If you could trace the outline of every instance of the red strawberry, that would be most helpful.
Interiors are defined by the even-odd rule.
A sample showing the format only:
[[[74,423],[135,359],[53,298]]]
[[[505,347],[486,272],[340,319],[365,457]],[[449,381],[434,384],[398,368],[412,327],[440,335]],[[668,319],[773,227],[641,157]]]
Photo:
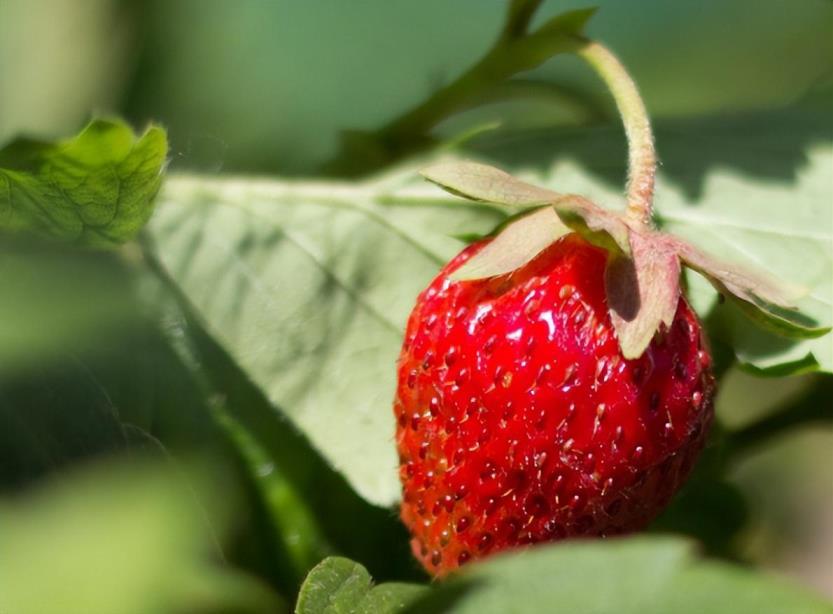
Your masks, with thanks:
[[[403,498],[401,517],[413,535],[412,550],[430,573],[441,576],[470,559],[513,546],[582,535],[611,536],[642,528],[662,510],[687,476],[701,448],[712,416],[714,385],[700,323],[684,298],[680,298],[672,327],[662,328],[640,358],[623,359],[609,316],[604,283],[606,252],[572,233],[558,240],[526,265],[509,275],[474,281],[451,281],[448,276],[487,244],[488,240],[470,246],[449,263],[418,299],[410,318],[399,362],[395,407]]]

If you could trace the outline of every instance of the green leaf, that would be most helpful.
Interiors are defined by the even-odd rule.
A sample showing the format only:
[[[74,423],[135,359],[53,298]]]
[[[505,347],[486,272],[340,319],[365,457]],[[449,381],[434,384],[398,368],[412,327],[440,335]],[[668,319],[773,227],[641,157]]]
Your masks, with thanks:
[[[695,558],[691,543],[675,538],[647,538],[643,537],[602,541],[565,542],[496,557],[483,563],[470,565],[457,577],[443,584],[412,607],[411,613],[494,614],[556,611],[606,614],[613,611],[622,614],[713,613],[739,614],[830,613],[833,607],[822,599],[775,578],[736,566]]]
[[[69,474],[14,501],[0,501],[0,541],[3,545],[3,555],[0,559],[0,611],[16,614],[113,614],[158,614],[182,612],[232,612],[271,613],[285,611],[280,599],[259,582],[219,563],[214,533],[181,473],[161,465],[139,465],[135,463],[93,466],[82,473]],[[213,499],[214,520],[227,527],[232,516],[229,501],[233,491],[221,480],[204,479],[200,486]]]
[[[280,542],[265,573],[280,587],[290,584],[294,593],[308,571],[325,556],[338,552],[362,561],[378,579],[422,577],[412,561],[405,526],[387,509],[372,505],[362,498],[286,416],[285,412],[268,399],[233,359],[200,325],[186,298],[172,304],[171,294],[178,294],[166,275],[160,274],[165,282],[165,317],[171,340],[206,381],[214,398],[218,399],[215,413],[232,438],[249,468],[249,477],[263,497],[262,515],[271,528],[251,527],[259,532],[260,542],[268,549],[271,542]],[[149,259],[158,272],[154,259]]]
[[[0,230],[15,232],[28,232],[74,244],[97,247],[108,247],[128,241],[144,226],[152,212],[152,201],[160,185],[167,152],[166,132],[158,126],[152,126],[138,138],[127,124],[114,120],[94,120],[75,138],[53,143],[18,140],[0,150]]]
[[[551,207],[545,207],[510,222],[496,235],[494,239],[461,267],[454,272],[451,277],[458,280],[478,279],[510,273],[529,262],[561,236],[569,232],[569,228],[564,225]]]
[[[753,270],[764,270],[775,279],[808,289],[808,294],[797,302],[798,311],[823,328],[833,321],[833,194],[829,170],[833,162],[833,131],[829,120],[830,92],[825,91],[785,109],[748,115],[656,122],[656,142],[662,161],[655,200],[656,213],[663,230],[681,237],[704,252]],[[511,149],[500,135],[483,136],[476,149],[511,172],[527,173],[534,168],[540,173],[540,185],[583,195],[599,203],[619,207],[626,172],[624,138],[620,128],[601,127],[596,129],[539,131],[511,137]],[[708,320],[710,335],[730,345],[740,361],[761,372],[786,373],[815,368],[833,373],[833,343],[829,335],[814,339],[790,339],[766,332],[740,315],[736,307],[718,304],[716,292],[696,275],[688,275],[688,294],[697,311]]]
[[[394,392],[395,364],[404,323],[416,297],[441,266],[463,246],[450,235],[488,232],[506,218],[491,205],[461,201],[414,180],[414,170],[406,167],[378,180],[355,184],[201,179],[197,177],[173,177],[167,184],[149,229],[159,260],[207,330],[270,402],[278,422],[283,411],[326,459],[367,500],[380,505],[391,505],[399,496],[395,454],[389,440],[395,428],[389,405]],[[833,251],[823,240],[829,231],[817,222],[829,215],[823,160],[812,161],[799,175],[795,187],[789,179],[760,178],[748,171],[709,168],[710,178],[730,183],[715,191],[705,182],[701,198],[674,183],[672,153],[684,161],[713,150],[697,144],[731,132],[732,122],[714,120],[660,131],[660,148],[669,143],[657,201],[665,226],[699,245],[706,239],[719,237],[763,257],[771,270],[787,266],[793,273],[792,281],[815,289],[810,292],[824,298],[832,264],[823,254]],[[513,156],[532,151],[535,161],[545,157],[535,145],[555,154],[554,172],[545,176],[548,184],[566,187],[601,202],[620,202],[621,176],[600,175],[618,167],[624,177],[624,153],[610,146],[612,131],[599,129],[574,135],[559,133],[527,136],[527,145],[512,149]],[[829,337],[804,342],[776,337],[777,346],[755,326],[743,339],[744,323],[725,327],[739,357],[753,364],[807,369],[806,355],[830,370]],[[786,222],[772,231],[795,229],[802,241],[765,234],[760,241],[759,220],[744,203],[768,204]],[[703,317],[727,309],[715,305],[714,292],[689,284],[692,301]],[[726,336],[710,317],[710,333],[717,342]],[[790,202],[794,216],[779,213],[782,203]],[[767,134],[766,124],[756,127],[755,139]],[[762,356],[749,356],[763,342]],[[737,132],[745,136],[750,128],[744,124]],[[769,139],[777,139],[777,130],[769,130]],[[530,162],[514,163],[529,171]],[[819,152],[830,157],[829,144]],[[824,323],[823,309],[816,316]]]
[[[301,588],[295,612],[299,614],[386,614],[402,611],[426,591],[428,587],[403,583],[387,583],[375,586],[367,570],[360,564],[342,557],[329,557],[316,566],[309,574]]]
[[[400,490],[395,451],[390,441],[395,429],[392,407],[396,363],[406,319],[416,298],[444,262],[463,247],[449,235],[459,231],[488,232],[505,218],[489,206],[459,203],[427,186],[408,168],[406,183],[399,174],[363,184],[254,182],[173,177],[165,185],[157,212],[147,229],[161,265],[178,286],[207,330],[271,402],[276,423],[288,416],[336,470],[344,474],[355,490],[370,502],[387,506],[398,500]]]
[[[30,237],[14,237],[0,236],[0,268],[3,278],[3,290],[0,294],[0,362],[5,376],[39,363],[65,351],[72,350],[80,345],[91,346],[113,333],[130,332],[135,325],[138,308],[131,288],[136,276],[123,260],[110,253],[91,252],[49,242],[35,241]]]

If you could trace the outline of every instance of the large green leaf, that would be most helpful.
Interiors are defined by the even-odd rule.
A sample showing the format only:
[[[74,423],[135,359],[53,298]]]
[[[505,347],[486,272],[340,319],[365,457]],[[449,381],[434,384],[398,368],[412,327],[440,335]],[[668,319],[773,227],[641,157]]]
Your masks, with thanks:
[[[208,479],[200,472],[203,500],[212,500],[212,525],[207,522],[205,511],[196,504],[192,485],[185,482],[180,471],[162,465],[148,466],[133,464],[95,466],[79,474],[66,474],[59,480],[14,501],[0,501],[0,540],[4,554],[0,558],[0,611],[12,614],[157,614],[181,612],[208,612],[273,613],[283,611],[282,601],[259,582],[219,563],[215,529],[230,525],[232,490],[222,479]]]
[[[91,246],[109,246],[125,242],[136,234],[152,214],[152,201],[160,185],[167,152],[166,131],[153,125],[139,138],[125,122],[111,120],[94,120],[76,138],[52,143],[23,140],[15,141],[0,150],[0,230],[32,232],[67,242]]]
[[[386,583],[372,587],[371,578],[360,564],[341,558],[328,558],[311,572],[301,591],[296,609],[299,614],[318,614],[342,612],[398,612],[404,603],[409,614],[525,614],[531,612],[598,614],[650,614],[711,612],[719,614],[828,614],[833,611],[832,604],[783,580],[737,566],[695,557],[694,543],[677,538],[663,537],[604,540],[576,541],[512,552],[467,567],[447,581],[420,592],[418,586]],[[373,600],[374,594],[387,597],[387,601]],[[370,600],[376,609],[367,607]]]
[[[406,319],[416,297],[444,261],[458,250],[462,244],[448,235],[461,232],[488,232],[503,216],[487,206],[450,205],[451,197],[423,200],[426,190],[411,172],[406,175],[419,187],[399,189],[402,180],[398,175],[373,184],[314,184],[171,178],[161,195],[159,210],[149,227],[161,264],[180,287],[205,325],[276,407],[280,406],[364,498],[386,506],[398,499],[397,461],[392,443],[394,428],[392,409],[395,364]]]
[[[419,596],[426,591],[426,587],[414,584],[398,583],[385,583],[374,587],[370,574],[361,564],[342,557],[331,557],[324,560],[311,571],[301,588],[295,610],[297,614],[389,614],[402,611]]]
[[[268,543],[271,536],[283,545],[283,556],[277,558],[270,571],[278,574],[278,586],[292,585],[292,593],[297,589],[307,572],[325,556],[337,553],[359,560],[380,580],[423,577],[411,558],[406,529],[389,510],[375,506],[359,496],[347,481],[311,443],[309,438],[290,421],[285,419],[283,410],[268,399],[233,359],[203,328],[193,314],[175,304],[163,299],[167,306],[165,320],[170,339],[207,382],[217,403],[215,413],[220,415],[220,422],[231,435],[249,467],[251,478],[264,500],[263,513],[272,530],[261,531],[263,543]],[[165,290],[174,290],[166,278]]]
[[[833,612],[832,605],[781,580],[735,566],[696,558],[691,543],[674,538],[636,538],[565,543],[497,557],[482,564],[471,566],[456,578],[442,585],[408,611],[413,613],[496,614],[523,614],[529,612],[649,614],[683,613],[770,614],[820,614]]]
[[[459,200],[429,185],[416,184],[415,169],[404,169],[382,179],[356,184],[172,177],[163,192],[159,210],[149,228],[161,263],[213,335],[276,407],[281,407],[337,470],[343,472],[360,495],[377,504],[390,504],[398,497],[390,406],[394,383],[394,367],[405,319],[417,295],[444,261],[462,246],[451,235],[485,231],[504,218],[491,207]],[[830,191],[828,171],[833,154],[825,132],[815,129],[814,116],[795,111],[761,116],[755,122],[716,120],[659,129],[660,150],[669,153],[656,204],[665,227],[708,249],[762,266],[814,289],[802,308],[824,324],[831,322],[825,308],[831,297]],[[484,143],[480,148],[496,158],[502,151],[508,163],[527,169],[555,157],[538,179],[559,191],[583,193],[607,205],[620,201],[618,190],[608,180],[624,174],[624,151],[615,147],[618,131],[603,129],[563,134],[535,134]],[[745,323],[731,327],[720,324],[729,307],[715,306],[713,291],[692,284],[694,304],[709,319],[712,334],[731,342],[741,360],[762,369],[796,369],[795,356],[810,357],[799,364],[833,368],[829,337],[799,341],[775,337]],[[797,140],[784,145],[784,158],[772,153],[769,171],[754,156],[788,128]],[[702,160],[713,146],[727,163],[712,165]],[[743,135],[754,128],[756,146],[747,151]],[[757,357],[752,354],[756,344],[766,346]],[[693,175],[683,172],[689,159]]]

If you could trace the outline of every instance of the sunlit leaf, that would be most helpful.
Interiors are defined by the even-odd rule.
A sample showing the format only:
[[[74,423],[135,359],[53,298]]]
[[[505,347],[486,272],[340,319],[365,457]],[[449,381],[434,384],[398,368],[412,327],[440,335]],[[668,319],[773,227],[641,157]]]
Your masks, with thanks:
[[[368,571],[360,564],[342,557],[331,557],[324,560],[311,571],[301,588],[295,610],[297,614],[338,614],[344,612],[355,614],[390,614],[404,611],[408,605],[426,591],[427,587],[414,584],[396,583],[386,583],[374,586]]]
[[[47,143],[20,139],[0,149],[0,230],[16,232],[25,231],[75,244],[100,247],[120,244],[132,238],[148,220],[153,210],[152,201],[160,185],[167,152],[166,132],[158,126],[152,126],[138,138],[127,124],[114,120],[94,120],[75,138],[53,143]]]
[[[498,557],[467,568],[456,578],[442,584],[410,610],[415,614],[502,614],[508,612],[537,612],[556,611],[590,613],[652,614],[713,612],[717,614],[781,614],[786,613],[829,614],[833,607],[821,598],[770,576],[737,566],[696,558],[691,543],[675,538],[620,538],[615,540],[575,542],[535,548]]]
[[[463,246],[449,235],[462,231],[487,233],[505,217],[489,206],[461,203],[454,197],[427,194],[418,176],[411,170],[404,185],[398,176],[362,184],[225,181],[185,177],[169,179],[149,228],[159,261],[193,307],[194,313],[274,406],[274,421],[286,415],[365,499],[386,506],[398,499],[397,457],[390,440],[395,429],[392,407],[396,359],[401,345],[405,321],[418,295],[443,263]]]

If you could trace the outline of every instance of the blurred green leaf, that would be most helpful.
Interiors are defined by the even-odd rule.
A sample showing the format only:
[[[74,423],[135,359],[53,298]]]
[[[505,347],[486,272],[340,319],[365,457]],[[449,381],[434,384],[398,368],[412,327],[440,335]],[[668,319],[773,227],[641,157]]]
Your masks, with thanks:
[[[409,171],[365,184],[316,184],[222,180],[181,177],[168,180],[148,230],[160,262],[205,326],[270,401],[283,411],[363,497],[374,503],[388,506],[399,498],[396,454],[391,442],[394,426],[392,403],[396,362],[406,318],[416,297],[442,264],[462,246],[448,235],[464,230],[486,232],[504,217],[487,205],[449,205],[452,196],[424,199],[427,187]],[[283,420],[275,409],[273,421]]]
[[[297,3],[290,0],[211,5],[210,11],[201,0],[142,1],[137,23],[145,37],[138,40],[138,62],[125,101],[130,118],[161,117],[170,128],[178,163],[203,170],[221,168],[235,172],[310,173],[332,156],[344,129],[371,132],[447,84],[480,57],[499,31],[507,2],[424,0],[416,4],[375,0],[344,4]],[[830,26],[833,9],[829,1],[701,0],[695,3],[660,0],[544,2],[532,28],[563,11],[593,5],[600,8],[588,26],[589,36],[610,45],[632,70],[654,118],[672,118],[719,112],[741,112],[787,104],[832,69]],[[579,100],[606,98],[594,75],[578,62],[562,55],[526,76],[557,90],[579,91]],[[490,110],[487,120],[536,121],[549,126],[571,124],[588,119],[570,102],[549,97],[531,109],[529,104]]]
[[[0,541],[3,545],[3,555],[0,559],[0,611],[16,614],[152,614],[187,612],[273,613],[283,611],[283,603],[266,586],[220,563],[213,532],[182,475],[162,466],[144,466],[134,464],[96,466],[62,478],[17,500],[0,502]],[[213,485],[212,506],[221,525],[228,525],[233,511],[228,486],[206,478],[203,484],[204,497]]]
[[[348,613],[355,614],[387,614],[402,611],[428,588],[414,584],[396,583],[385,583],[375,587],[367,570],[360,564],[342,557],[330,557],[323,561],[310,572],[300,591],[295,611],[299,614],[329,614]]]
[[[691,542],[673,538],[642,538],[568,542],[499,556],[479,564],[470,565],[459,575],[440,585],[409,609],[410,613],[501,614],[556,611],[606,614],[612,612],[623,614],[709,613],[744,614],[820,614],[833,612],[833,606],[816,596],[770,576],[727,564],[696,558]]]
[[[0,490],[22,486],[49,473],[63,470],[74,462],[137,446],[168,449],[213,448],[220,432],[211,421],[202,391],[142,308],[136,285],[137,272],[110,254],[68,249],[60,245],[14,244],[0,241],[0,256],[9,290],[0,297],[0,355],[5,359],[0,378]]]
[[[242,485],[245,495],[236,514],[245,528],[230,544],[229,557],[249,569],[256,570],[290,596],[301,581],[284,572],[287,557],[269,533],[269,518],[262,512],[260,495],[252,486],[253,481],[238,452],[215,422],[212,399],[199,381],[199,365],[185,364],[153,321],[146,284],[150,278],[120,254],[71,248],[55,243],[42,244],[19,237],[15,240],[0,239],[0,263],[8,291],[0,294],[0,354],[4,366],[0,374],[0,492],[15,492],[41,479],[67,471],[80,462],[113,454],[131,455],[142,449],[173,458],[198,451],[218,457]]]
[[[773,438],[784,435],[798,427],[814,424],[821,424],[833,422],[833,376],[821,376],[801,394],[772,413],[730,433],[727,440],[728,453],[736,457],[761,447]]]
[[[0,150],[0,229],[13,232],[24,231],[81,245],[100,247],[117,245],[131,239],[148,220],[152,212],[152,200],[160,186],[167,153],[166,132],[158,126],[152,126],[138,138],[127,124],[116,120],[94,120],[75,138],[53,144],[21,139],[13,142]]]
[[[3,279],[3,290],[0,294],[0,359],[4,376],[49,359],[62,352],[71,351],[80,346],[90,347],[114,333],[131,333],[135,326],[138,308],[133,289],[135,274],[125,261],[112,254],[81,250],[58,244],[34,241],[30,238],[0,236],[0,269]]]

